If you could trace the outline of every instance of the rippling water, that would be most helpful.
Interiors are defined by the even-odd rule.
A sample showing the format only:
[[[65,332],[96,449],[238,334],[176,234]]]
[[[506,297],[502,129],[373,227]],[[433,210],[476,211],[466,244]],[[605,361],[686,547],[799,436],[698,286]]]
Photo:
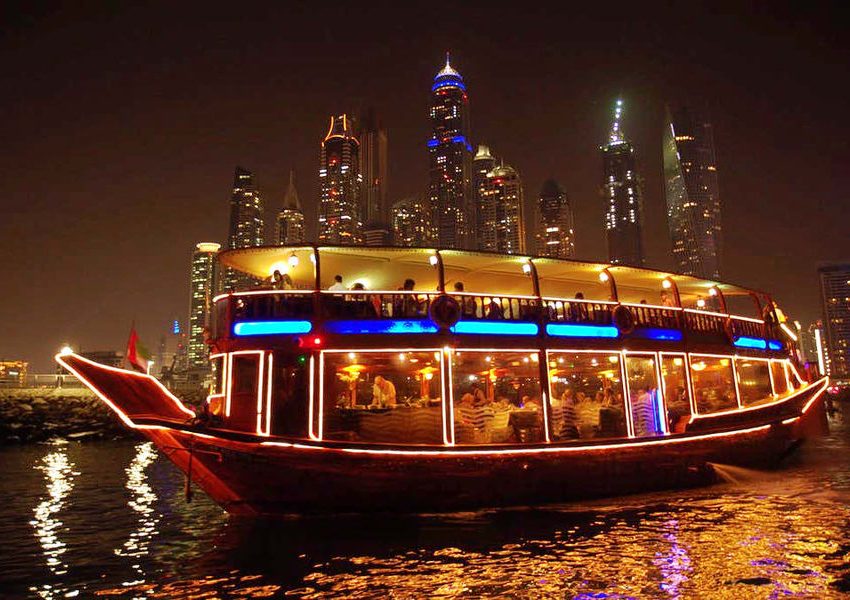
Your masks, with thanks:
[[[698,490],[638,496],[592,503],[443,515],[354,516],[262,521],[229,518],[199,491],[191,504],[184,503],[183,476],[147,442],[59,443],[0,449],[0,597],[68,598],[73,597],[158,598],[363,597],[682,598],[837,598],[850,596],[850,404],[832,420],[829,436],[808,442],[781,470],[763,473],[729,469],[735,482]]]

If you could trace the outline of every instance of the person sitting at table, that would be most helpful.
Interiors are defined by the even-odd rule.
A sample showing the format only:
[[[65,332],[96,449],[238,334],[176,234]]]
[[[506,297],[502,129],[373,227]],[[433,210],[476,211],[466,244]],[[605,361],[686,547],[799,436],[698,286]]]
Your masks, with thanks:
[[[370,406],[383,408],[396,406],[397,402],[396,397],[396,389],[394,383],[379,375],[375,377],[373,385],[373,397]]]
[[[652,396],[646,388],[641,387],[636,395],[633,399],[632,413],[635,436],[639,437],[657,434],[654,416],[654,410]]]

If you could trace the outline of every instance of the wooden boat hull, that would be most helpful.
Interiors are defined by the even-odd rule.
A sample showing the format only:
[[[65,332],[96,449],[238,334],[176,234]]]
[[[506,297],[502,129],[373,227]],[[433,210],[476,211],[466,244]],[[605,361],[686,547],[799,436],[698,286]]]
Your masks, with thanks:
[[[235,514],[274,515],[293,513],[399,511],[407,512],[442,511],[517,505],[534,505],[706,484],[717,479],[712,464],[771,466],[798,444],[823,417],[821,399],[827,383],[825,379],[805,387],[784,399],[739,413],[734,421],[727,415],[695,420],[687,433],[659,438],[590,443],[579,442],[503,447],[485,446],[460,448],[365,446],[287,440],[211,429],[176,417],[186,411],[175,397],[140,380],[128,383],[125,379],[145,377],[137,374],[105,373],[91,362],[66,358],[62,362],[109,404],[128,424],[143,433],[196,484],[227,511]],[[169,419],[150,417],[159,405],[169,412]],[[124,412],[132,408],[139,414]]]

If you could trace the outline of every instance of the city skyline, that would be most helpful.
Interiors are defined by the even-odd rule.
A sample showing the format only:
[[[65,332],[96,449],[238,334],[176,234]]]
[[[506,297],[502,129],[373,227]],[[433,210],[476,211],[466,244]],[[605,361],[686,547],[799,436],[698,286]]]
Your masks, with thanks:
[[[13,323],[3,357],[22,355],[44,365],[57,344],[67,340],[89,348],[122,346],[132,317],[143,331],[166,328],[176,308],[185,305],[186,255],[197,240],[226,240],[227,190],[234,163],[247,165],[256,173],[267,213],[276,211],[291,168],[295,169],[310,238],[316,233],[315,145],[329,114],[375,104],[392,139],[391,203],[421,192],[426,177],[428,84],[445,49],[472,92],[471,128],[523,174],[528,212],[544,179],[557,178],[574,204],[581,257],[605,260],[597,152],[612,98],[621,95],[628,107],[626,128],[635,143],[645,184],[647,264],[673,269],[663,194],[660,140],[664,102],[703,96],[712,108],[723,197],[724,279],[772,291],[789,313],[807,322],[819,316],[816,264],[850,255],[843,224],[847,213],[837,175],[847,158],[841,128],[825,121],[838,100],[822,83],[835,77],[836,55],[820,39],[836,40],[828,22],[815,15],[795,15],[811,27],[795,31],[794,44],[776,33],[792,31],[786,18],[750,13],[732,21],[687,11],[638,16],[603,26],[591,14],[575,17],[576,36],[569,43],[537,44],[556,23],[533,11],[516,19],[521,51],[492,44],[479,34],[488,19],[461,8],[457,21],[435,32],[421,23],[404,35],[389,30],[381,46],[364,44],[355,55],[341,55],[342,33],[328,18],[307,19],[288,40],[271,39],[243,55],[227,53],[250,32],[266,31],[260,19],[237,21],[215,49],[204,43],[215,25],[181,9],[174,12],[172,24],[157,23],[144,9],[109,16],[87,13],[89,20],[41,14],[31,25],[16,25],[4,42],[8,79],[19,91],[5,100],[11,149],[2,198],[13,208],[4,224],[3,251],[14,257],[24,239],[28,251],[9,267],[12,295],[3,306],[7,317],[28,309]],[[61,304],[30,288],[31,273],[41,273],[66,290]],[[144,22],[152,35],[137,46],[122,42],[121,32]],[[18,322],[38,322],[38,336],[27,336]],[[76,82],[50,94],[44,86],[56,80]],[[317,32],[327,31],[327,44],[306,46]],[[620,35],[615,44],[600,44],[602,30]],[[126,257],[140,247],[145,253],[128,267]],[[334,79],[316,76],[338,64]],[[690,29],[670,26],[677,20],[697,26]],[[117,68],[119,57],[137,68]],[[18,51],[25,30],[28,52]],[[787,73],[798,83],[786,91]],[[767,244],[793,237],[798,243]],[[81,48],[64,42],[88,40]]]

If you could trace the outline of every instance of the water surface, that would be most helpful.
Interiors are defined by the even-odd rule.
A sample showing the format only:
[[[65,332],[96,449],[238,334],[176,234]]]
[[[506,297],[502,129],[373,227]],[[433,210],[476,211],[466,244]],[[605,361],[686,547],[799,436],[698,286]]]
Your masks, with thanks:
[[[185,503],[183,476],[146,441],[55,443],[0,449],[0,598],[314,598],[331,596],[416,598],[433,597],[602,598],[838,598],[850,596],[850,410],[846,403],[832,421],[830,435],[809,441],[778,470],[764,473],[730,469],[734,482],[696,490],[660,493],[580,504],[434,515],[344,516],[273,521],[229,518],[198,490],[190,504]]]

